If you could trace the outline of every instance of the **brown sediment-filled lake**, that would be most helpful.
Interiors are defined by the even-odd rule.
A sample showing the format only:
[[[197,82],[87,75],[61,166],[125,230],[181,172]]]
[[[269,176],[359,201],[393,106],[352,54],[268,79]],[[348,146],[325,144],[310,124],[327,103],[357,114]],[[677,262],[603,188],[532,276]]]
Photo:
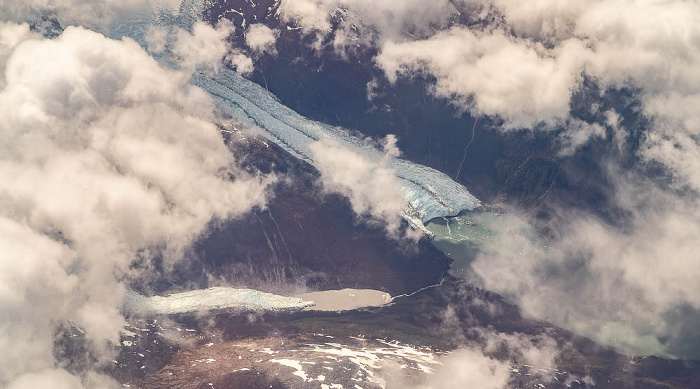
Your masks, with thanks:
[[[393,298],[388,293],[369,289],[342,289],[340,290],[332,290],[306,293],[295,296],[306,301],[313,301],[316,306],[307,307],[306,310],[330,311],[343,311],[366,307],[380,306],[390,302]]]

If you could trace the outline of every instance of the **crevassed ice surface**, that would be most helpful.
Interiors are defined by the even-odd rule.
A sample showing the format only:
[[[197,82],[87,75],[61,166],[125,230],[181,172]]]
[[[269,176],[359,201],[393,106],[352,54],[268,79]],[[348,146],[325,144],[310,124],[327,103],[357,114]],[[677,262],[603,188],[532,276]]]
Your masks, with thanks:
[[[345,147],[373,161],[385,158],[385,153],[343,129],[307,119],[284,105],[272,94],[257,84],[244,78],[231,69],[222,68],[216,73],[197,73],[192,77],[191,82],[207,91],[214,97],[222,111],[243,125],[260,128],[262,135],[296,157],[314,165],[314,160],[309,145],[325,137],[333,139]],[[416,224],[416,217],[423,222],[439,217],[454,216],[460,212],[478,207],[481,203],[467,189],[440,171],[399,158],[393,157],[388,160],[388,166],[394,169],[404,188],[408,212],[402,214],[414,227],[425,229]],[[198,14],[202,12],[203,6],[199,0],[186,0],[182,2],[178,11],[173,13],[172,1],[166,6],[153,0],[153,13],[115,23],[112,29],[113,38],[128,36],[143,44],[146,30],[152,25],[173,26],[189,29]],[[167,54],[156,58],[165,64],[170,63]]]
[[[125,311],[132,314],[172,314],[194,312],[202,310],[229,309],[256,311],[289,311],[300,310],[314,305],[313,301],[306,301],[301,298],[282,296],[250,289],[240,289],[224,287],[214,287],[206,289],[196,290],[162,296],[155,296],[147,297],[132,291],[127,292],[124,303]]]

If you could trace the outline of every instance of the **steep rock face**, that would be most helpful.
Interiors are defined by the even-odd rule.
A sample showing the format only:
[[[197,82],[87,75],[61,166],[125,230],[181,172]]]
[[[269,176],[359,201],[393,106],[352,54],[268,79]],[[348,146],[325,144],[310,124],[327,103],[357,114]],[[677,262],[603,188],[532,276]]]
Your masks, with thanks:
[[[418,242],[394,241],[388,239],[381,225],[373,225],[357,218],[347,200],[339,195],[323,195],[317,182],[318,174],[311,166],[294,158],[274,145],[257,139],[247,139],[229,142],[235,154],[244,157],[243,162],[253,170],[280,173],[281,180],[274,186],[270,203],[266,209],[254,211],[240,220],[227,221],[212,227],[211,233],[197,244],[191,260],[179,264],[173,273],[149,287],[152,291],[161,292],[186,288],[204,288],[220,280],[238,287],[248,287],[273,292],[288,293],[307,288],[316,289],[366,288],[386,291],[393,295],[407,293],[438,282],[448,270],[450,260],[425,239]]]

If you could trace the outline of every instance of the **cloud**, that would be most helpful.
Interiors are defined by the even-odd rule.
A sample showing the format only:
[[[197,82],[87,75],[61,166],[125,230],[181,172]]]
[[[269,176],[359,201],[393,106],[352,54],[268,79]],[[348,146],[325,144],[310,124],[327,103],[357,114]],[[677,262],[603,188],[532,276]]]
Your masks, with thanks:
[[[322,39],[333,34],[331,44],[342,56],[359,45],[375,47],[379,51],[374,61],[392,83],[399,77],[411,77],[425,75],[436,80],[433,92],[438,96],[450,99],[461,109],[470,109],[474,115],[488,115],[503,118],[503,128],[531,128],[543,122],[551,127],[565,123],[569,115],[569,99],[580,84],[587,48],[585,43],[577,39],[568,39],[552,48],[544,42],[513,35],[505,28],[474,28],[456,23],[460,17],[474,18],[471,14],[480,7],[489,10],[485,1],[438,2],[437,4],[411,1],[398,5],[394,2],[354,0],[323,2],[308,0],[284,0],[280,6],[280,14],[283,21],[298,23],[306,33],[321,34],[315,48],[320,49]],[[483,14],[489,16],[495,10]],[[331,21],[337,24],[331,29]]]
[[[385,71],[390,81],[395,82],[398,76],[412,77],[418,74],[426,74],[436,78],[434,93],[439,96],[453,99],[461,106],[470,107],[473,114],[496,116],[504,119],[503,128],[529,128],[542,122],[553,124],[565,120],[569,114],[569,99],[579,81],[581,67],[579,58],[584,48],[580,43],[572,41],[554,50],[549,50],[540,44],[511,37],[502,32],[476,33],[464,27],[456,27],[423,40],[385,44],[376,59],[378,66]]]
[[[4,87],[4,77],[1,77],[4,73],[6,63],[8,58],[14,50],[15,46],[35,35],[30,30],[29,25],[25,23],[21,24],[18,24],[6,22],[0,22],[0,87]]]
[[[436,358],[437,368],[424,376],[416,377],[410,374],[410,369],[384,361],[380,377],[386,384],[386,389],[396,389],[409,387],[419,389],[455,389],[468,388],[491,389],[504,389],[508,387],[508,383],[511,377],[510,363],[495,359],[486,355],[477,348],[463,347],[442,355]]]
[[[57,39],[43,39],[27,33],[26,25],[0,24],[0,35],[3,39],[0,69],[4,69],[0,92],[0,320],[0,386],[24,387],[30,383],[35,387],[48,380],[68,388],[100,379],[93,374],[75,380],[56,367],[52,352],[55,326],[73,323],[84,330],[87,340],[101,352],[117,341],[124,322],[120,312],[125,281],[142,273],[131,266],[136,261],[146,264],[155,257],[162,257],[166,266],[183,258],[192,243],[207,231],[210,222],[238,216],[265,203],[266,189],[272,178],[247,174],[241,170],[218,132],[213,102],[205,92],[188,84],[189,74],[163,68],[128,37],[118,42],[82,28],[68,27]]]
[[[590,123],[577,119],[571,119],[566,122],[566,131],[564,131],[559,139],[560,145],[559,153],[561,156],[572,155],[578,150],[578,148],[588,143],[593,138],[604,138],[606,135],[605,128],[597,123]],[[605,123],[612,127],[615,126],[615,122],[611,122],[613,119],[608,116]]]
[[[153,26],[148,29],[145,38],[146,47],[150,53],[162,53],[166,49],[168,42],[168,28],[160,26]]]
[[[698,337],[677,321],[697,319],[700,303],[695,281],[700,264],[696,257],[700,210],[696,195],[700,192],[700,155],[697,138],[700,127],[696,108],[700,97],[700,3],[677,0],[658,2],[639,0],[548,0],[526,3],[514,0],[460,0],[447,5],[439,1],[432,10],[420,11],[422,6],[409,2],[388,10],[395,2],[377,1],[374,9],[361,0],[332,1],[284,0],[280,8],[282,20],[300,25],[303,31],[320,36],[317,49],[329,45],[344,55],[352,54],[352,46],[363,45],[376,49],[375,64],[392,83],[401,78],[423,77],[434,82],[428,90],[476,116],[498,117],[502,129],[557,130],[560,157],[570,156],[593,139],[612,142],[618,152],[633,147],[636,166],[622,169],[611,155],[599,158],[614,192],[611,201],[631,215],[628,225],[613,225],[570,209],[558,209],[559,239],[547,243],[503,236],[496,251],[483,252],[473,264],[486,287],[509,296],[529,313],[634,352],[668,353],[698,358],[697,351],[679,350],[680,339]],[[649,122],[640,134],[633,134],[625,113],[608,110],[589,123],[571,115],[572,98],[584,86],[584,79],[604,93],[626,88],[641,105],[639,115]],[[666,187],[649,176],[649,169],[660,169],[668,183]],[[377,92],[371,84],[369,96]]]
[[[497,389],[512,387],[513,372],[519,372],[513,368],[527,366],[527,379],[532,383],[551,383],[554,379],[553,371],[558,367],[556,363],[560,353],[560,349],[555,340],[544,334],[533,336],[517,333],[501,333],[489,328],[479,327],[471,327],[472,324],[462,323],[466,326],[470,326],[469,330],[476,333],[479,344],[464,344],[455,350],[439,356],[437,360],[438,368],[425,376],[417,379],[398,366],[385,365],[382,373],[387,382],[387,389],[409,387],[421,389],[450,389],[466,388]]]
[[[550,242],[499,233],[492,236],[494,248],[479,254],[472,265],[483,286],[502,294],[522,308],[525,313],[558,324],[629,353],[669,355],[686,358],[698,358],[697,346],[679,347],[685,338],[687,342],[698,335],[696,329],[681,328],[677,323],[693,319],[693,312],[700,310],[700,291],[695,280],[699,277],[700,261],[697,256],[700,245],[695,237],[700,231],[700,213],[696,204],[655,188],[649,182],[645,188],[638,182],[623,183],[623,179],[618,179],[617,202],[632,211],[632,221],[623,231],[590,216],[563,209],[558,211],[562,219],[558,239]],[[688,314],[674,315],[683,309]]]
[[[253,60],[228,42],[228,38],[232,35],[235,29],[232,23],[226,19],[222,19],[213,27],[206,23],[200,21],[194,22],[189,31],[179,27],[157,25],[149,27],[144,36],[144,44],[150,53],[157,54],[163,53],[167,50],[172,56],[172,65],[183,71],[190,73],[196,71],[217,73],[222,64],[228,65],[245,76],[254,70]]]
[[[241,51],[233,50],[226,56],[226,62],[239,73],[243,75],[247,75],[253,72],[254,68],[254,64],[251,58],[240,52]]]
[[[8,389],[27,389],[39,387],[49,387],[59,389],[82,389],[83,386],[80,380],[76,377],[61,369],[49,369],[34,373],[30,373],[19,378],[8,387]]]
[[[531,374],[547,381],[551,381],[553,376],[546,374],[541,374],[543,370],[553,370],[557,368],[556,361],[560,354],[557,342],[549,336],[543,334],[532,336],[516,333],[509,334],[480,329],[480,334],[486,344],[484,350],[487,355],[500,355],[520,365],[528,365],[534,367]]]
[[[254,52],[259,53],[267,52],[272,54],[276,54],[275,42],[280,31],[271,29],[263,24],[253,24],[248,27],[245,35],[246,43]]]
[[[630,87],[639,89],[644,105],[645,114],[649,117],[662,117],[679,121],[684,129],[692,129],[693,116],[681,107],[692,104],[700,92],[700,76],[696,70],[700,62],[699,46],[700,28],[700,5],[694,2],[676,1],[663,2],[609,0],[601,1],[574,1],[546,0],[533,5],[511,0],[492,0],[489,4],[503,15],[508,26],[513,29],[515,35],[528,41],[545,42],[557,49],[574,39],[588,48],[580,58],[584,73],[604,87]]]
[[[230,50],[225,40],[234,32],[234,27],[232,23],[226,19],[222,19],[215,28],[203,22],[196,22],[192,27],[192,33],[178,28],[176,35],[176,39],[172,49],[173,54],[177,57],[178,65],[185,69],[190,70],[200,67],[211,69],[216,72],[221,64],[223,59]],[[157,37],[154,38],[155,43],[159,43]]]
[[[41,388],[64,389],[81,389],[85,388],[96,389],[118,389],[124,387],[109,377],[93,372],[87,373],[83,380],[84,381],[62,369],[46,369],[38,372],[30,373],[24,375],[15,380],[7,389],[31,389],[39,387]]]
[[[191,72],[196,69],[200,70],[217,72],[222,63],[222,61],[244,75],[251,73],[255,68],[252,60],[238,49],[229,46],[226,39],[234,33],[234,25],[226,19],[222,19],[217,24],[215,28],[201,21],[193,24],[191,33],[182,29],[177,29],[175,33],[175,40],[172,46],[172,52],[176,57],[177,65],[184,70]],[[158,33],[158,29],[151,29],[149,46],[151,43],[155,49],[161,48],[162,38],[162,32]]]
[[[377,161],[371,160],[344,147],[337,142],[327,138],[322,139],[310,145],[315,163],[321,174],[321,180],[325,191],[340,193],[348,198],[353,209],[360,216],[367,217],[369,221],[380,222],[386,229],[389,235],[394,238],[401,238],[401,213],[405,206],[405,194],[401,182],[396,178],[394,170],[387,165],[388,158],[398,156],[399,152],[396,146],[396,138],[390,134],[384,141],[384,146],[385,157]],[[406,234],[421,234],[410,229]]]
[[[464,5],[478,6],[483,15],[498,13],[503,16],[511,29],[519,36],[554,41],[571,38],[575,20],[588,9],[595,7],[598,0],[587,0],[583,1],[569,0],[543,0],[528,4],[512,0],[461,0]]]

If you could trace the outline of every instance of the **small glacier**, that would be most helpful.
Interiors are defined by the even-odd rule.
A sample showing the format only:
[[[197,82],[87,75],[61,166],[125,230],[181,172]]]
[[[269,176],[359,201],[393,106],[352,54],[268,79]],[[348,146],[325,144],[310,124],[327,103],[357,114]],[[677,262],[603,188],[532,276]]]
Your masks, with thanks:
[[[216,310],[229,309],[247,311],[297,311],[314,305],[314,301],[307,301],[297,297],[282,296],[250,289],[240,289],[225,287],[214,287],[206,289],[195,290],[162,296],[152,296],[148,297],[133,291],[127,291],[124,302],[124,311],[129,314],[140,316],[144,315],[163,314],[163,315],[195,312],[203,310]]]
[[[378,161],[386,157],[384,152],[344,129],[309,120],[282,104],[275,96],[259,85],[246,79],[234,71],[224,67],[216,72],[199,72],[192,75],[191,82],[209,92],[214,98],[221,112],[246,127],[261,129],[260,134],[296,157],[314,165],[314,160],[309,145],[323,138],[331,138],[345,147],[373,161]],[[423,224],[434,218],[455,216],[462,211],[475,209],[481,203],[466,188],[440,171],[396,157],[391,157],[387,165],[393,169],[405,188],[406,208],[402,215],[412,226],[430,234]],[[151,26],[176,27],[191,30],[191,26],[204,9],[203,0],[184,0],[177,11],[173,5],[175,0],[152,0],[152,13],[134,16],[115,22],[111,29],[111,37],[117,39],[127,36],[146,46],[144,37]],[[172,58],[166,53],[153,56],[166,65],[172,65]]]

